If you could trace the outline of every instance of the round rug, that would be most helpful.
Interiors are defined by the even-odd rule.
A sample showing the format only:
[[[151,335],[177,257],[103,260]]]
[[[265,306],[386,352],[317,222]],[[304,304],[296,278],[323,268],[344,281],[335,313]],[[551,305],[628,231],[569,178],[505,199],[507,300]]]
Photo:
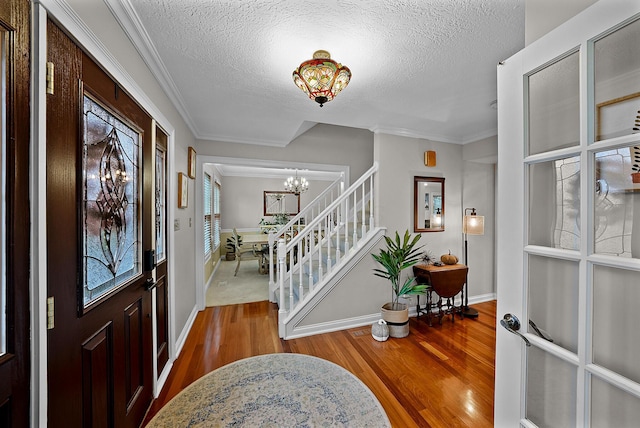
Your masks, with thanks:
[[[319,358],[305,355],[284,353],[258,356],[237,361],[219,368],[197,380],[182,391],[161,409],[147,426],[152,427],[326,427],[390,427],[390,422],[379,401],[363,382],[339,365]]]

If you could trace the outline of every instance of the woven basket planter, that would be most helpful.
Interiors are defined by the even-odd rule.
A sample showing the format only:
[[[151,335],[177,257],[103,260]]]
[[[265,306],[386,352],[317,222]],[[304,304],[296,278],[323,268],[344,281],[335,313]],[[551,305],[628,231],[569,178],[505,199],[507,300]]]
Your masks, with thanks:
[[[394,306],[392,303],[387,303],[381,307],[381,313],[382,319],[386,321],[389,331],[389,337],[402,338],[408,336],[409,332],[409,324],[408,304],[398,304]]]

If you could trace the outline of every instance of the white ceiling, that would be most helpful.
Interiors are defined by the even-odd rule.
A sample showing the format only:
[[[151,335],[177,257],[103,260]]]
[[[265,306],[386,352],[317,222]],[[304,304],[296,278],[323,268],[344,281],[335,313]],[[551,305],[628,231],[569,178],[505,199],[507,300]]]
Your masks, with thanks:
[[[373,131],[462,144],[497,134],[497,114],[489,105],[496,99],[496,64],[524,47],[524,0],[131,0],[105,0],[160,82],[197,138],[242,143],[284,146],[317,123],[321,123],[366,129]],[[321,108],[294,85],[291,72],[318,49],[328,50],[334,59],[350,68],[353,76],[349,86],[333,100]]]

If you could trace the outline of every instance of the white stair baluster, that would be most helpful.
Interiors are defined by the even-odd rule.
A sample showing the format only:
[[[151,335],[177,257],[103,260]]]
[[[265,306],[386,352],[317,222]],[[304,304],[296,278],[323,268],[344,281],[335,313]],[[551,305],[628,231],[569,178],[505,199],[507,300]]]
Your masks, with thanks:
[[[280,312],[286,312],[285,307],[285,300],[284,279],[285,263],[286,252],[285,247],[286,247],[284,239],[280,238],[278,241],[277,251],[278,263],[278,278],[280,298],[279,301],[280,308],[279,309]]]

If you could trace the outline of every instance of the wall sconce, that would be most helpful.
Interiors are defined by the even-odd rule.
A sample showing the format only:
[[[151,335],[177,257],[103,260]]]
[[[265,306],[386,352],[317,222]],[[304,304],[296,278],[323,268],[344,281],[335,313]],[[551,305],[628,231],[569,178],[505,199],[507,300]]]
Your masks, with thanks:
[[[425,166],[432,167],[436,166],[436,152],[434,151],[425,151],[424,154],[424,162]]]

